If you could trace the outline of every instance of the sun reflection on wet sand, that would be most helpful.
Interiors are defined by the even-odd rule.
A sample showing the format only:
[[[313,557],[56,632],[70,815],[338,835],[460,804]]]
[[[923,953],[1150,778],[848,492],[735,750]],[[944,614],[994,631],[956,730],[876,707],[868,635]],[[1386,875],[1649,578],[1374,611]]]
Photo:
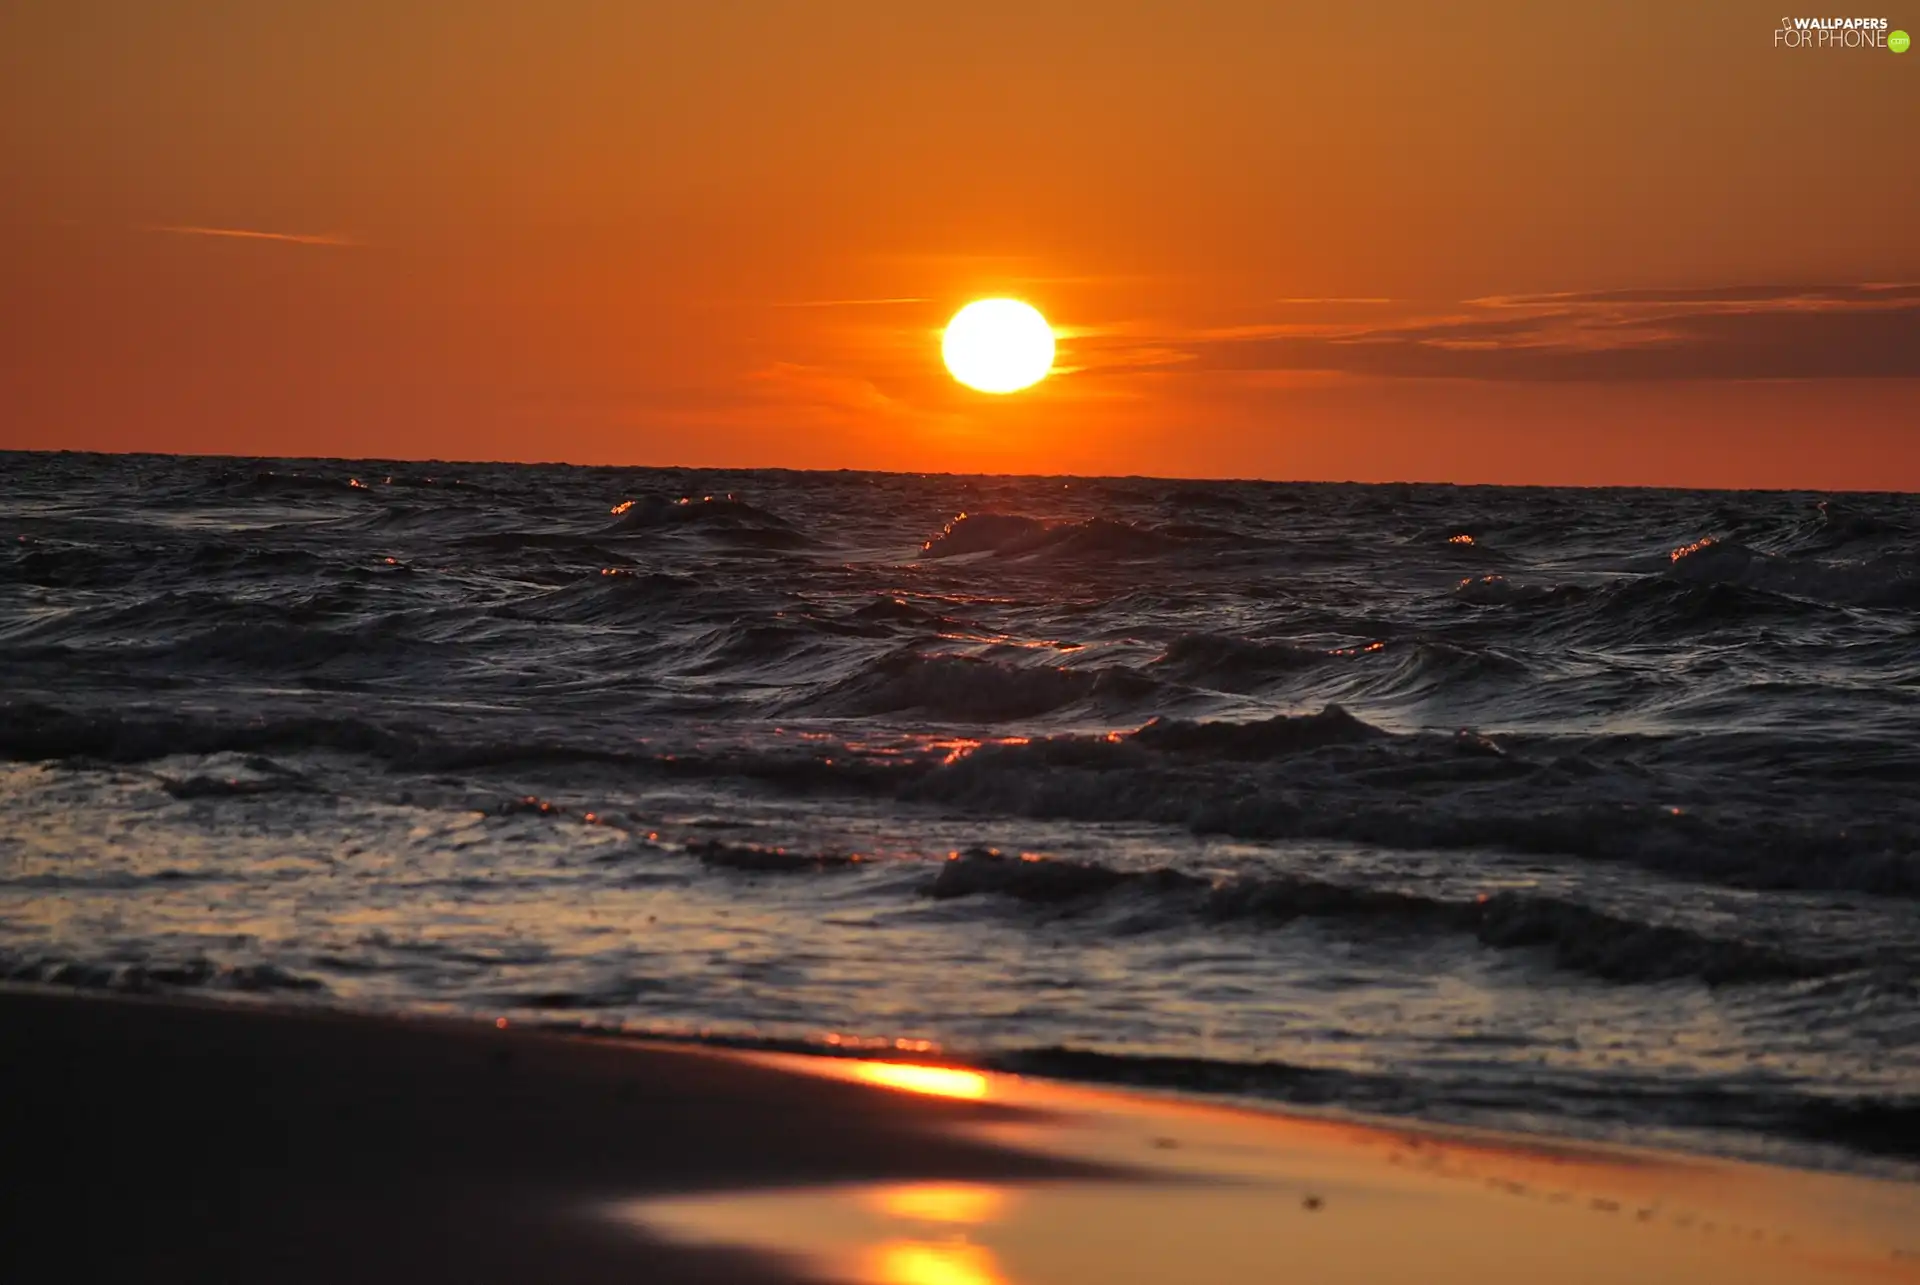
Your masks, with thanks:
[[[862,1062],[853,1069],[854,1078],[875,1085],[925,1095],[972,1100],[985,1099],[988,1089],[988,1078],[981,1073],[954,1068],[879,1062]]]
[[[876,1285],[1102,1285],[1120,1279],[1259,1285],[1277,1279],[1422,1282],[1439,1285],[1549,1280],[1575,1285],[1797,1285],[1857,1278],[1920,1281],[1910,1241],[1914,1193],[1898,1184],[1513,1135],[1246,1111],[1218,1104],[1150,1099],[947,1067],[759,1054],[754,1062],[938,1096],[991,1100],[994,1110],[960,1127],[979,1142],[1115,1167],[1107,1179],[990,1182],[948,1178],[647,1200],[620,1210],[652,1234],[693,1243],[734,1245],[791,1258],[833,1279]]]
[[[1009,1193],[1002,1188],[972,1183],[926,1183],[883,1188],[872,1195],[871,1205],[885,1216],[910,1221],[971,1225],[993,1221],[1000,1217],[1009,1199]]]
[[[865,1277],[881,1285],[1004,1285],[1005,1277],[1000,1273],[992,1255],[983,1248],[962,1242],[940,1243],[902,1241],[889,1243],[876,1247]]]

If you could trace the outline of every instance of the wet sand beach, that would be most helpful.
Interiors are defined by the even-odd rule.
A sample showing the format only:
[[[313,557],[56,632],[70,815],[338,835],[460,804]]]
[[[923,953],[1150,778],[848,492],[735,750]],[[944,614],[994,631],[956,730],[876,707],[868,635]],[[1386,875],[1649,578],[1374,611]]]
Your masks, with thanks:
[[[1100,1281],[1729,1281],[1920,1280],[1920,1189],[1913,1185],[1535,1138],[1257,1111],[950,1068],[717,1051],[442,1019],[10,988],[0,995],[0,1101],[7,1116],[6,1276],[19,1280],[871,1281],[902,1285],[1035,1285]]]

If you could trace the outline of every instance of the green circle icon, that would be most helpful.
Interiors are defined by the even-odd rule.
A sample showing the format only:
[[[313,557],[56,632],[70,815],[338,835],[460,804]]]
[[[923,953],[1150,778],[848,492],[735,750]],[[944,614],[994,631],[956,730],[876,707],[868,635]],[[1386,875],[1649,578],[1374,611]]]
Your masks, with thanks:
[[[1908,33],[1903,30],[1896,30],[1889,33],[1887,40],[1887,46],[1892,52],[1903,53],[1907,51],[1910,45],[1910,38]]]

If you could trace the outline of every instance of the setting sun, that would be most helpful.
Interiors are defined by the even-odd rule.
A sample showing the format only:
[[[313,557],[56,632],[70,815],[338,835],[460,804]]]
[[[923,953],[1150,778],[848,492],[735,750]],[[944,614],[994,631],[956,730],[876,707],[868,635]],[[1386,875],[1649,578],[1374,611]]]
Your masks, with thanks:
[[[961,309],[950,321],[943,336],[943,359],[954,379],[979,391],[998,394],[1014,392],[1037,383],[1051,371],[1055,349],[1054,335],[1043,315],[1030,305],[1014,299],[977,300]]]

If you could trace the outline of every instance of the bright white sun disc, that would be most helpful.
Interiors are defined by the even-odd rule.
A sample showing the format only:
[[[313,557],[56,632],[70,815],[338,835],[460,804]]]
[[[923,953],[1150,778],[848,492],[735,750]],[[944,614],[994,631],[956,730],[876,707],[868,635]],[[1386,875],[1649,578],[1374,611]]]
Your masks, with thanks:
[[[942,350],[946,366],[956,380],[981,392],[1010,393],[1033,385],[1046,376],[1052,366],[1055,350],[1054,335],[1040,311],[1021,301],[1003,298],[979,300],[964,306],[952,319],[944,332]]]

